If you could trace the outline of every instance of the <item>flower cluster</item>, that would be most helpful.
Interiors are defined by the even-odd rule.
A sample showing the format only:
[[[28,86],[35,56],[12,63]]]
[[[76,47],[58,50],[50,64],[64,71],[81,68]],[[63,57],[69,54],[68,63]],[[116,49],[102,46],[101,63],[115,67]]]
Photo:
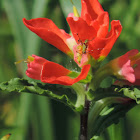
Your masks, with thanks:
[[[64,30],[60,29],[56,26],[52,20],[45,18],[38,18],[29,20],[23,19],[25,26],[35,33],[41,38],[47,42],[54,46],[66,54],[74,60],[81,69],[81,73],[77,73],[76,76],[71,76],[73,72],[56,63],[47,60],[38,56],[34,55],[28,58],[28,68],[26,72],[27,76],[34,79],[40,80],[45,83],[67,85],[71,85],[82,80],[86,78],[88,74],[90,74],[95,67],[95,64],[97,64],[104,60],[104,58],[108,55],[112,48],[116,40],[119,36],[121,32],[122,27],[119,20],[115,20],[111,21],[111,29],[109,32],[109,17],[108,12],[104,11],[98,0],[81,0],[82,7],[80,16],[77,11],[78,10],[74,10],[74,13],[70,13],[67,18],[67,21],[70,27],[72,35],[68,34]],[[127,80],[132,83],[137,82],[139,65],[139,54],[136,50],[132,50],[124,55],[108,63],[108,69],[111,69],[111,75],[115,76],[119,79]]]

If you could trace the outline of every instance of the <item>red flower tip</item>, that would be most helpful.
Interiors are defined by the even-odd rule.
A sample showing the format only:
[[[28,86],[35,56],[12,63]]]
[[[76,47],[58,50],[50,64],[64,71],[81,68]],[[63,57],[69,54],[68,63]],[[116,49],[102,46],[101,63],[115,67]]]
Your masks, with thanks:
[[[86,65],[83,67],[81,72],[79,76],[78,77],[73,79],[68,76],[71,71],[70,71],[62,66],[53,62],[47,61],[49,62],[44,63],[42,71],[41,80],[41,81],[45,83],[55,84],[68,85],[66,86],[70,85],[68,86],[72,85],[77,82],[83,79],[85,79],[89,71],[90,67],[90,65]]]
[[[26,75],[31,78],[33,79],[40,80],[41,78],[41,74],[42,68],[44,63],[48,61],[48,60],[45,59],[41,57],[34,55],[31,56],[35,59],[33,60],[34,61],[28,62],[27,67],[28,65],[28,69],[26,71]]]
[[[139,78],[140,79],[139,71],[140,69],[140,52],[139,54],[138,50],[134,49],[121,56],[109,62],[109,65],[112,70],[112,71],[118,78],[119,79],[125,80],[124,81],[120,83],[122,84],[123,82],[128,84],[130,81],[130,83],[134,83],[134,85],[136,80],[137,82]],[[114,84],[119,83],[121,82],[117,82]]]
[[[97,34],[97,33],[94,27],[90,25],[88,25],[86,21],[85,22],[82,18],[78,17],[73,16],[75,15],[69,14],[68,18],[67,16],[67,21],[69,25],[71,30],[74,37],[78,44],[80,39],[83,43],[85,40],[92,40]]]
[[[91,41],[89,41],[89,46],[88,50],[91,56],[93,56],[93,58],[97,60],[98,59],[100,59],[100,57],[104,57],[104,58],[108,55],[112,48],[115,42],[119,36],[121,32],[122,28],[120,21],[116,20],[113,20],[111,23],[111,30],[107,35],[105,38],[97,37],[93,40]]]

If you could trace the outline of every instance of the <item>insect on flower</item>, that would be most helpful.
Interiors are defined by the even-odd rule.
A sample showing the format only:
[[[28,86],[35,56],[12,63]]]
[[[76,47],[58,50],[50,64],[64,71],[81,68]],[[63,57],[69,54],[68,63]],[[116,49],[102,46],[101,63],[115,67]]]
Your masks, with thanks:
[[[88,39],[83,42],[80,38],[78,34],[77,32],[77,35],[79,39],[78,40],[78,44],[79,44],[81,45],[77,46],[78,51],[76,52],[82,55],[83,54],[85,54],[89,52],[88,49],[88,45],[89,41],[92,41],[94,38],[91,40],[88,40]],[[92,51],[92,50],[91,49],[91,51]]]

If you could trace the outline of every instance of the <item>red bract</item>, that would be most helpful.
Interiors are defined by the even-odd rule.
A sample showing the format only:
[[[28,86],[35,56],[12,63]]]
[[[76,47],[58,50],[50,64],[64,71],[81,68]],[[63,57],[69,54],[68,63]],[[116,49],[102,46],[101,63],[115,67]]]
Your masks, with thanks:
[[[140,79],[140,73],[139,75],[140,67],[140,54],[138,50],[134,49],[135,50],[132,50],[121,56],[109,62],[109,65],[113,72],[115,76],[121,79],[126,80],[128,81],[123,81],[123,83],[128,84],[133,83],[134,86],[135,82],[136,82],[137,84]],[[116,85],[118,83],[117,81]]]
[[[53,45],[59,49],[63,52],[67,54],[72,54],[72,53],[68,46],[67,45],[66,40],[71,37],[69,34],[65,33],[65,31],[60,29],[54,24],[52,20],[45,18],[39,18],[28,20],[27,21],[24,17],[23,21],[26,26],[33,32],[35,33],[44,40],[49,43]]]
[[[33,32],[46,41],[59,49],[70,56],[73,57],[73,53],[74,55],[74,59],[80,67],[82,67],[90,62],[89,59],[90,61],[91,56],[96,60],[100,61],[101,60],[102,60],[107,56],[116,40],[119,36],[121,32],[122,28],[122,27],[119,21],[112,20],[111,25],[111,30],[112,31],[108,32],[109,26],[109,17],[107,12],[105,12],[98,1],[99,0],[81,0],[82,5],[81,16],[79,17],[74,16],[74,14],[70,13],[67,18],[67,21],[70,27],[73,36],[71,36],[64,31],[60,29],[49,19],[45,18],[41,18],[33,19],[29,20],[23,19],[24,24]],[[79,48],[80,45],[80,50]]]
[[[33,79],[40,80],[45,83],[55,84],[68,85],[73,85],[73,84],[78,82],[83,79],[85,79],[88,74],[90,67],[90,65],[86,65],[82,68],[81,72],[78,77],[74,78],[69,77],[69,75],[72,71],[69,70],[58,64],[47,60],[41,57],[34,55],[31,56],[34,58],[33,61],[29,61],[28,64],[28,68],[26,72],[26,75],[31,78]]]

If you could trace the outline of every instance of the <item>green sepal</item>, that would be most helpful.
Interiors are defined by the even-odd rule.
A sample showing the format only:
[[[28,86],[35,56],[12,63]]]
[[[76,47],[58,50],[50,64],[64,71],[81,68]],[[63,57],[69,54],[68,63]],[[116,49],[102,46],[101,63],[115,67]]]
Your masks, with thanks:
[[[7,82],[4,82],[0,84],[0,90],[5,91],[12,93],[29,93],[39,95],[46,96],[59,101],[62,102],[68,106],[72,109],[77,112],[82,112],[84,108],[84,104],[83,103],[81,104],[79,103],[77,107],[77,100],[80,100],[77,97],[76,92],[70,87],[72,86],[66,86],[56,85],[41,83],[37,83],[34,81],[30,81],[23,79],[18,78],[14,78]]]
[[[79,83],[84,83],[85,84],[90,83],[90,82],[92,78],[92,77],[89,73],[86,78],[82,80],[79,81]],[[75,78],[79,76],[80,72],[76,72],[72,71],[68,76],[72,77],[70,78]]]

